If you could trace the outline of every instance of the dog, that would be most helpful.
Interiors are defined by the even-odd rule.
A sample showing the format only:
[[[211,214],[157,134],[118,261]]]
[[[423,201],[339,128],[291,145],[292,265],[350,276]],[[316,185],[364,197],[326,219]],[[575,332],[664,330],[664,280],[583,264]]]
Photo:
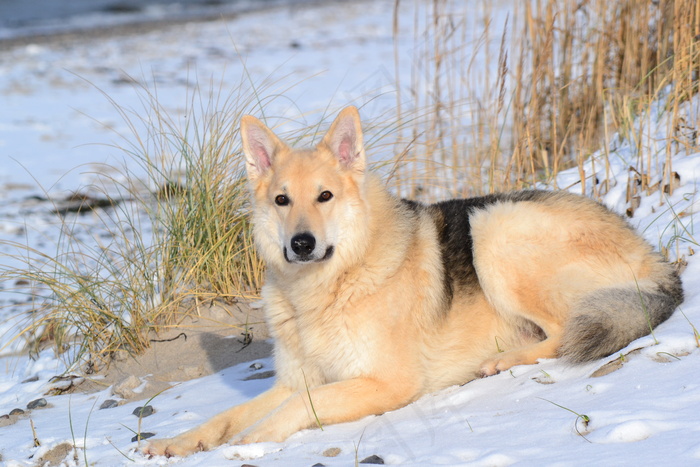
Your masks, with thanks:
[[[170,439],[151,441],[144,449],[150,455],[180,456],[228,443],[280,442],[299,430],[350,421],[400,408],[431,392],[544,359],[560,357],[579,363],[611,355],[667,319],[683,299],[682,283],[675,269],[646,243],[624,219],[591,199],[561,191],[520,191],[426,205],[393,197],[378,177],[367,171],[360,118],[356,107],[345,108],[315,149],[292,150],[254,116],[243,116],[240,129],[253,205],[253,231],[257,249],[266,262],[266,282],[261,291],[274,344],[276,382],[271,389],[248,402],[229,409],[200,426]]]

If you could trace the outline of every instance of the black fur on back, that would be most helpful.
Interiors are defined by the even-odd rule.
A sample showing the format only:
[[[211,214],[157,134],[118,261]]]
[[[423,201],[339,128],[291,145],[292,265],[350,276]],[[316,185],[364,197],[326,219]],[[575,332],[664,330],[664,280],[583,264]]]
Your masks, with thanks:
[[[539,201],[553,196],[552,192],[537,190],[528,190],[508,193],[502,193],[464,199],[455,199],[439,202],[425,207],[433,217],[436,227],[441,250],[443,269],[445,276],[445,293],[450,303],[456,291],[468,293],[479,287],[479,281],[473,263],[473,243],[471,233],[470,216],[473,211],[481,209],[498,202],[509,201]],[[403,201],[409,204],[418,204],[411,201]]]

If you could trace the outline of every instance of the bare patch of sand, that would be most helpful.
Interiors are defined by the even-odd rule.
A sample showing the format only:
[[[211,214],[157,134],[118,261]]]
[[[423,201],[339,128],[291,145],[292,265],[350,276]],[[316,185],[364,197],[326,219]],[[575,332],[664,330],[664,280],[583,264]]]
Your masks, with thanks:
[[[267,357],[271,354],[272,347],[262,309],[247,303],[226,304],[221,302],[213,302],[182,314],[175,319],[176,324],[152,336],[150,348],[140,355],[115,360],[95,374],[89,375],[84,382],[74,389],[80,391],[94,391],[112,387],[112,393],[120,402],[147,399],[179,382],[190,380],[214,373],[236,364]]]

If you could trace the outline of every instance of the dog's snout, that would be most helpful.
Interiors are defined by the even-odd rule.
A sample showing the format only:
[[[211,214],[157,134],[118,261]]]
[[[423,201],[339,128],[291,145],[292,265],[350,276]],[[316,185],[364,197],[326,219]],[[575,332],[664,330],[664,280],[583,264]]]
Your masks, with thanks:
[[[314,250],[316,245],[316,241],[313,235],[307,232],[306,232],[295,235],[291,240],[291,247],[293,252],[297,255],[304,257],[310,255]]]

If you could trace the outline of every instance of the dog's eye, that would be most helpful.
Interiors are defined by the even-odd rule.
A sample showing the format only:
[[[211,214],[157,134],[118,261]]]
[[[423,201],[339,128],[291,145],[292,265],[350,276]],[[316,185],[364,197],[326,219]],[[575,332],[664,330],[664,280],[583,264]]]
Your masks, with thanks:
[[[333,194],[329,191],[324,191],[319,195],[318,200],[320,202],[326,202],[333,198]]]
[[[275,203],[279,206],[284,206],[288,205],[290,201],[288,197],[285,195],[280,194],[275,197]]]

